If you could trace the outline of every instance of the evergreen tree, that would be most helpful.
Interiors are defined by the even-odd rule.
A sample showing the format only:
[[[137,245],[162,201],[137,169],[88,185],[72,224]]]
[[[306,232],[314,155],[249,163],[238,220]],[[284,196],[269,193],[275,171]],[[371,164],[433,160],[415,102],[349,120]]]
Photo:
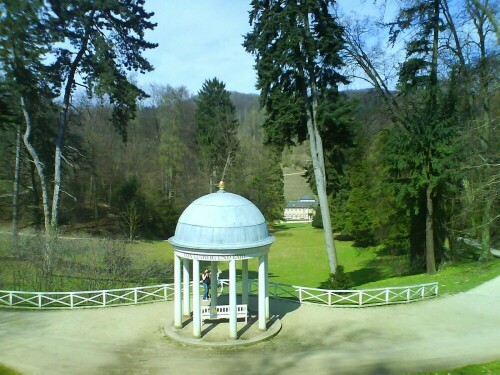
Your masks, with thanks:
[[[320,207],[317,207],[317,210],[314,216],[313,217],[312,224],[311,222],[312,227],[320,229],[323,229],[323,225],[322,218],[321,214]]]
[[[394,178],[392,182],[397,185],[395,191],[402,201],[413,210],[415,219],[419,217],[419,213],[425,212],[425,261],[427,273],[436,273],[435,249],[436,241],[439,249],[442,245],[435,236],[435,232],[439,226],[439,220],[436,215],[440,193],[446,183],[452,179],[450,172],[453,165],[453,155],[455,151],[458,129],[454,120],[453,100],[447,102],[448,96],[441,90],[438,80],[438,63],[439,33],[444,26],[440,19],[440,0],[424,1],[419,0],[401,8],[398,16],[391,29],[391,40],[394,42],[400,33],[411,28],[416,31],[413,37],[406,42],[407,57],[399,70],[399,88],[406,99],[406,112],[400,120],[399,125],[393,128],[387,143],[389,158],[388,168]],[[418,219],[416,227],[421,227],[423,223]],[[412,245],[418,253],[419,245]],[[416,235],[418,231],[410,237],[423,238]],[[414,202],[411,206],[410,199]]]
[[[321,0],[279,1],[253,0],[250,21],[254,29],[245,36],[244,46],[247,51],[255,55],[258,80],[257,86],[261,91],[261,105],[266,108],[267,116],[264,126],[268,141],[282,148],[303,141],[308,137],[310,146],[316,184],[323,220],[326,246],[331,273],[336,271],[337,259],[333,237],[326,186],[326,177],[323,147],[318,116],[319,108],[328,101],[338,100],[338,83],[347,83],[347,79],[339,73],[342,63],[340,52],[343,48],[342,29],[330,12],[335,1]]]
[[[243,138],[235,162],[235,166],[232,175],[230,190],[245,197],[254,203],[262,213],[269,225],[273,226],[275,222],[282,219],[285,202],[284,195],[284,180],[281,159],[281,153],[273,147],[265,146],[260,143]]]
[[[353,162],[353,165],[350,171],[350,183],[352,188],[349,193],[349,197],[346,204],[346,211],[348,212],[345,231],[353,237],[356,246],[367,246],[374,245],[375,241],[375,227],[374,214],[372,209],[373,203],[371,188],[372,188],[368,170],[366,167],[366,162],[362,159],[362,155],[357,154],[357,156]]]
[[[329,277],[326,281],[321,283],[320,288],[332,290],[348,290],[352,288],[354,284],[349,274],[345,273],[343,265],[338,265],[335,273],[331,273]]]
[[[202,158],[206,166],[206,169],[209,180],[210,192],[212,192],[214,187],[219,181],[224,180],[229,168],[234,160],[235,154],[239,146],[239,142],[237,136],[238,122],[235,115],[235,108],[230,99],[230,94],[225,88],[225,84],[216,78],[204,82],[196,100],[197,105],[196,114],[196,123],[198,128],[196,138],[201,150]]]

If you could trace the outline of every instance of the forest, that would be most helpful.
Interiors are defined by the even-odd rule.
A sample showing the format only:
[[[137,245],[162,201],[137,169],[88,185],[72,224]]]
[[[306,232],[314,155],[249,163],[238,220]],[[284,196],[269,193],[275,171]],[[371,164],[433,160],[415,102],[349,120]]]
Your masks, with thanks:
[[[301,172],[319,198],[321,220],[326,232],[351,238],[358,247],[381,245],[389,254],[406,255],[411,271],[433,273],[443,265],[465,255],[471,243],[481,248],[479,262],[492,259],[491,248],[500,248],[500,116],[497,3],[487,0],[416,0],[399,2],[393,20],[355,18],[339,14],[333,1],[317,0],[253,2],[249,18],[254,30],[244,37],[243,47],[255,56],[260,96],[228,91],[218,77],[208,77],[197,94],[165,83],[140,88],[130,77],[131,70],[145,74],[153,69],[142,53],[156,46],[144,39],[144,30],[155,28],[141,2],[6,0],[0,7],[0,216],[3,229],[12,232],[14,244],[20,230],[41,233],[50,238],[65,233],[87,233],[98,237],[134,239],[166,239],[172,235],[179,215],[197,197],[215,191],[218,181],[224,180],[228,190],[248,198],[261,210],[270,226],[281,219],[285,203],[283,170],[288,167]],[[355,79],[363,80],[370,87],[362,90],[343,90],[342,86]],[[41,267],[50,272],[48,239]],[[390,54],[387,46],[400,46],[399,55]],[[334,247],[329,265],[333,273],[336,265]]]

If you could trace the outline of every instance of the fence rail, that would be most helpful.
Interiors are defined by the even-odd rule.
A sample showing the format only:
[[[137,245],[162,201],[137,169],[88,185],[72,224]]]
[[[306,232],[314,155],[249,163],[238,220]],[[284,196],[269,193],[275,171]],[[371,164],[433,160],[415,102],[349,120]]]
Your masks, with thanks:
[[[7,291],[0,290],[0,306],[15,308],[55,309],[69,309],[138,304],[170,300],[174,298],[174,284],[163,284],[151,286],[106,290],[65,292],[41,292]],[[407,303],[438,296],[438,282],[409,286],[359,290],[328,290],[271,282],[269,286],[269,295],[274,298],[295,301],[301,303],[311,303],[337,307],[363,307],[403,303]],[[258,294],[258,281],[250,278],[248,286],[249,294]],[[220,280],[222,286],[228,286],[228,280]],[[237,290],[241,292],[241,283],[239,283]],[[228,287],[226,287],[223,294],[227,294]]]
[[[406,303],[412,302],[429,298],[437,297],[438,293],[438,282],[410,286],[357,290],[329,290],[316,288],[312,288],[271,282],[269,285],[269,295],[274,298],[292,300],[302,303],[311,303],[339,307],[362,307],[393,304]],[[257,286],[255,280],[251,280],[249,287],[249,293],[257,293]]]
[[[58,309],[66,309],[115,306],[147,303],[167,300],[173,298],[174,292],[173,284],[162,284],[158,285],[139,287],[107,290],[89,291],[65,292],[36,292],[14,291],[0,291],[0,306],[5,306],[17,308]]]

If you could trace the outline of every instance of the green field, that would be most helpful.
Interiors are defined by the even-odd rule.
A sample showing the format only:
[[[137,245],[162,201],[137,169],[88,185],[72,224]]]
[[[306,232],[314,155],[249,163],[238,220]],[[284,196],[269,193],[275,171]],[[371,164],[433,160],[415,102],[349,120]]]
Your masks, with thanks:
[[[435,275],[420,274],[416,275],[408,275],[407,261],[405,256],[394,256],[386,254],[381,247],[355,248],[351,242],[335,240],[339,264],[343,265],[346,273],[350,275],[357,289],[377,288],[391,286],[404,286],[438,281],[440,294],[454,293],[470,289],[500,274],[500,258],[486,263],[470,261],[444,267]],[[273,227],[272,235],[276,238],[269,255],[269,271],[270,281],[309,287],[317,287],[329,277],[329,266],[325,248],[323,231],[312,228],[310,224],[284,224]],[[154,261],[162,268],[171,267],[173,260],[173,249],[167,241],[138,241],[124,246],[133,263],[133,268],[138,269],[145,268]],[[73,240],[63,239],[71,244],[70,247],[74,254],[64,254],[65,257],[87,265],[98,256],[100,251],[98,239]],[[8,289],[12,279],[13,253],[10,243],[10,235],[0,235],[0,254],[4,261],[0,263],[1,289]],[[256,278],[257,273],[257,258],[249,261],[249,277]],[[223,272],[222,277],[227,278],[227,263],[222,262],[218,265]],[[65,289],[72,285],[71,279]],[[58,273],[65,273],[62,268]],[[203,268],[209,264],[202,264]]]
[[[500,360],[482,364],[476,364],[454,369],[438,371],[427,372],[423,373],[413,374],[414,375],[481,375],[479,374],[495,375],[500,374]]]
[[[312,228],[310,224],[284,224],[275,226],[272,234],[277,239],[271,247],[269,258],[269,273],[270,281],[304,286],[317,287],[329,277],[329,268],[328,259],[324,242],[324,234],[322,230]],[[406,270],[404,257],[391,257],[380,255],[377,247],[363,248],[354,248],[351,241],[336,241],[336,247],[340,264],[344,265],[345,271],[349,273],[357,285],[390,277],[400,276]],[[152,259],[156,259],[162,262],[173,262],[173,250],[170,244],[164,241],[156,241],[150,242],[140,241],[127,246],[131,255],[139,262],[146,262]],[[256,277],[257,269],[257,259],[252,259],[249,263],[249,269],[250,277]],[[227,263],[220,263],[219,267],[223,272],[222,278],[227,276]]]
[[[0,365],[0,375],[20,375],[20,373],[12,369],[1,364]]]
[[[388,255],[379,247],[355,248],[350,241],[336,241],[335,242],[339,261],[353,280],[357,289],[376,288],[391,286],[402,286],[439,281],[440,294],[455,293],[470,289],[488,280],[500,275],[500,259],[495,259],[490,262],[484,263],[469,261],[444,267],[435,275],[420,274],[416,275],[408,275],[407,261],[405,256],[394,256]],[[302,286],[317,287],[328,278],[329,270],[327,254],[325,248],[323,231],[312,228],[310,224],[283,224],[275,227],[272,234],[277,239],[271,247],[269,258],[269,273],[270,281]],[[139,262],[146,262],[151,259],[156,259],[164,263],[173,262],[173,250],[169,243],[164,241],[145,242],[141,241],[127,246],[131,254]],[[250,277],[256,277],[257,271],[257,259],[252,259],[249,263]],[[227,271],[227,263],[220,263],[221,271]],[[223,272],[222,277],[227,277],[227,272]]]

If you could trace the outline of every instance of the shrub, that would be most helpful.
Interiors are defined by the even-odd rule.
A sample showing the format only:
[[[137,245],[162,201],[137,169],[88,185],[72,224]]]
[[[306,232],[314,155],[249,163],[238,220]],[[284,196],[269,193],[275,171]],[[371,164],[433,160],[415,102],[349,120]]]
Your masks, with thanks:
[[[345,273],[343,265],[337,265],[335,273],[331,273],[329,277],[326,281],[321,283],[320,287],[323,289],[338,290],[348,290],[352,288],[354,284],[349,274]]]
[[[321,211],[319,207],[319,205],[316,210],[316,212],[314,216],[313,215],[312,225],[314,228],[323,229],[323,225]]]

